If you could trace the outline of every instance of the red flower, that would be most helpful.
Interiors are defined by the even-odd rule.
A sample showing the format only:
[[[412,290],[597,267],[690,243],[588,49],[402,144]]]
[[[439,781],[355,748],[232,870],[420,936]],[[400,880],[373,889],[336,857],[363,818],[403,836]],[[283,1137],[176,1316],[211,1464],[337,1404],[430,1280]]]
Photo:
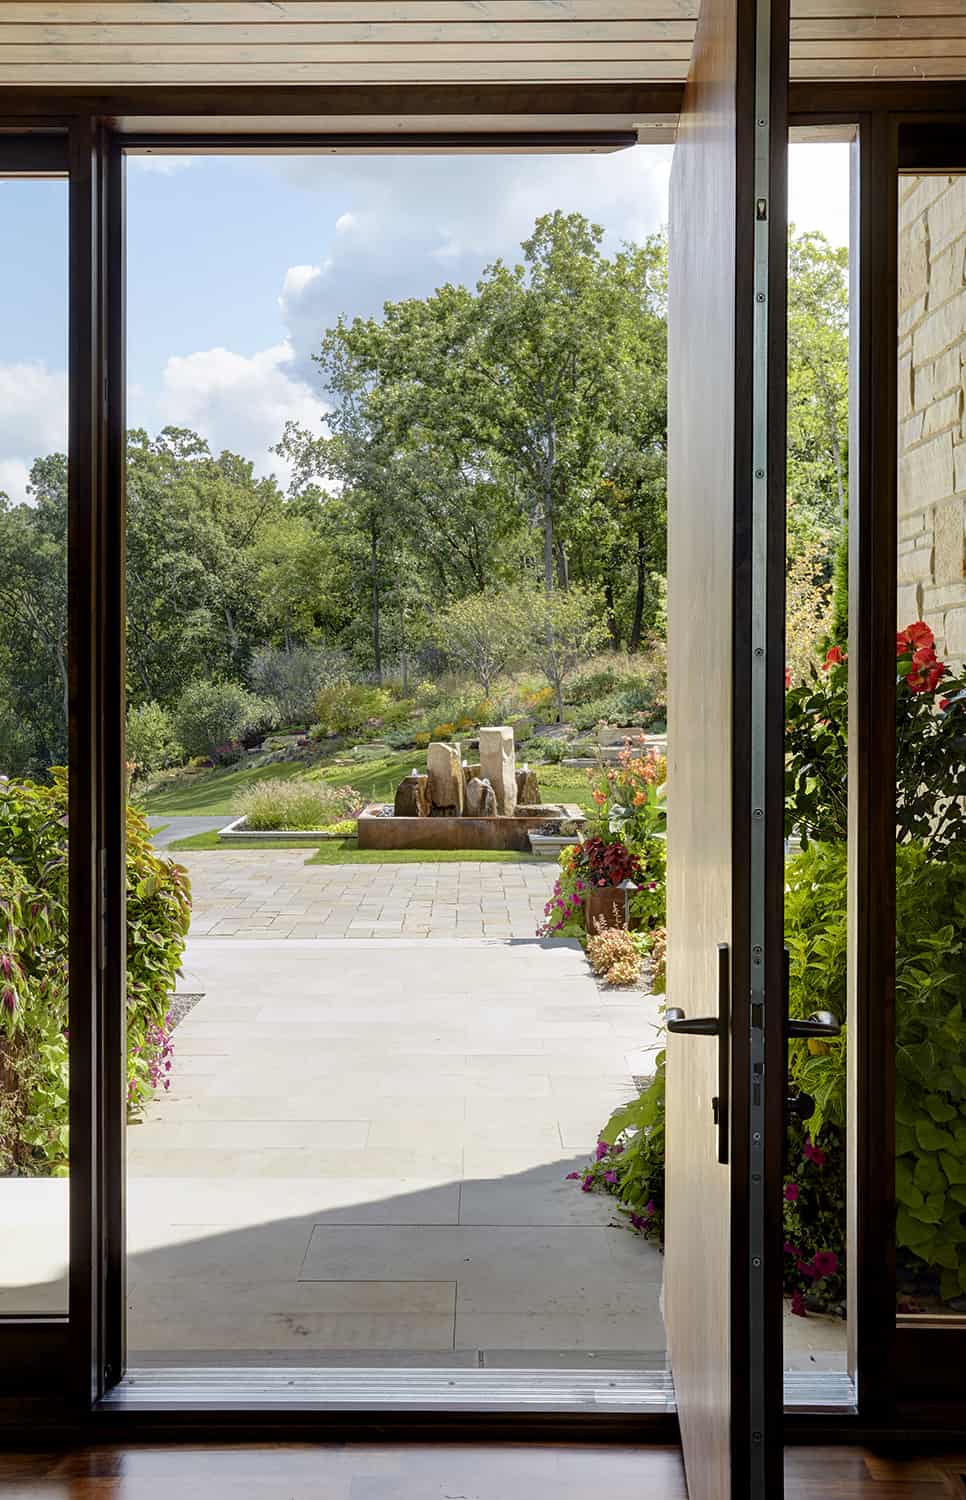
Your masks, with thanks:
[[[784,676],[785,678],[785,689],[788,690],[791,685],[791,674],[790,670],[786,668]]]
[[[835,645],[828,650],[822,669],[827,671],[832,665],[840,664],[846,660],[846,654],[841,646]]]

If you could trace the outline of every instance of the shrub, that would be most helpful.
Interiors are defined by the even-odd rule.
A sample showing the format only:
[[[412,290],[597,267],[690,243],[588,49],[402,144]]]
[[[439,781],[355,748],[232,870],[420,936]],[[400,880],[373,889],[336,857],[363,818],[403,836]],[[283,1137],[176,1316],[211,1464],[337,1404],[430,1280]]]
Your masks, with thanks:
[[[234,799],[233,808],[237,815],[246,817],[248,828],[258,831],[322,829],[351,810],[358,809],[363,800],[358,792],[347,786],[335,788],[321,782],[293,777],[284,779],[265,779],[242,792]]]
[[[966,1293],[966,1025],[961,1010],[966,988],[966,857],[931,859],[925,845],[917,843],[897,847],[896,1051],[897,1239],[900,1266],[933,1274],[944,1298]],[[845,844],[813,845],[789,862],[786,871],[786,938],[790,953],[790,1014],[801,1017],[820,1007],[844,1015],[847,984],[846,897],[847,853]],[[791,1044],[790,1071],[793,1081],[816,1099],[816,1114],[809,1123],[818,1146],[834,1149],[846,1125],[845,1034],[838,1038]]]
[[[328,825],[325,831],[331,835],[341,837],[353,837],[356,835],[358,826],[355,818],[344,819],[332,824]]]
[[[897,634],[896,737],[897,843],[925,840],[933,857],[942,858],[966,847],[966,679],[952,679],[946,666],[936,660],[933,633],[923,622],[916,622]],[[802,842],[844,840],[847,833],[847,788],[848,670],[845,652],[837,645],[829,650],[819,671],[812,664],[806,681],[786,692],[786,832],[797,831]]]
[[[608,984],[615,986],[626,986],[636,984],[640,976],[642,954],[640,943],[631,932],[620,928],[607,928],[588,938],[586,951],[588,959],[594,972],[605,979]]]
[[[370,719],[383,719],[392,709],[392,697],[383,689],[365,684],[338,682],[322,688],[315,699],[315,712],[324,733],[342,735],[363,729]]]
[[[594,1157],[584,1171],[568,1174],[581,1181],[582,1191],[589,1192],[599,1188],[617,1197],[619,1209],[625,1216],[629,1228],[647,1238],[663,1241],[665,1190],[665,1053],[661,1050],[656,1056],[654,1077],[636,1099],[614,1111],[601,1133]]]
[[[527,752],[530,759],[535,762],[542,761],[551,764],[560,764],[570,753],[570,748],[566,740],[559,738],[546,738],[533,736],[527,743]]]
[[[50,784],[0,782],[0,1134],[0,1173],[25,1176],[63,1175],[67,1169],[69,1147],[67,1001],[68,918],[67,907],[67,776],[62,768],[53,769]],[[135,1117],[154,1088],[166,1084],[172,1066],[167,1004],[181,962],[190,916],[189,886],[184,869],[152,851],[147,821],[130,805],[127,811],[127,954],[128,1108]]]
[[[139,707],[132,708],[128,711],[126,723],[126,750],[128,762],[133,763],[135,777],[149,775],[180,762],[184,757],[184,750],[176,735],[170,713],[154,700]]]
[[[173,720],[176,735],[188,756],[211,755],[216,751],[222,752],[244,740],[272,729],[279,721],[278,707],[272,701],[258,697],[236,682],[199,679],[186,687],[175,705]]]
[[[345,672],[345,661],[340,653],[302,646],[285,649],[265,645],[254,650],[249,672],[251,687],[259,697],[273,701],[278,707],[281,722],[287,724],[307,724],[312,717],[318,693],[323,683],[339,677]]]

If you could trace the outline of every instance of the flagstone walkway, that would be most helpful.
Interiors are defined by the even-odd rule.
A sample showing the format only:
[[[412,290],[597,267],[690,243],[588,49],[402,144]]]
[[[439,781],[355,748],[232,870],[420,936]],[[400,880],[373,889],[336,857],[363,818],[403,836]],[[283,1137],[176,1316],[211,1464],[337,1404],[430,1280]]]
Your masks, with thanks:
[[[558,871],[556,863],[475,862],[337,865],[306,864],[311,850],[194,850],[175,855],[189,870],[193,894],[192,936],[255,938],[367,938],[387,936],[417,938],[533,938]]]

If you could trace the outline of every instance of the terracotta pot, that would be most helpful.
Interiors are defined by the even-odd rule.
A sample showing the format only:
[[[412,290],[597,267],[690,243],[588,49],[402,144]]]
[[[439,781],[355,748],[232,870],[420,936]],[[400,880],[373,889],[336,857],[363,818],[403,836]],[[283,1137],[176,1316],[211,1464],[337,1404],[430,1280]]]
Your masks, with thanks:
[[[587,934],[594,935],[601,927],[618,928],[625,928],[625,892],[618,887],[608,886],[604,887],[592,887],[584,896],[584,918]]]

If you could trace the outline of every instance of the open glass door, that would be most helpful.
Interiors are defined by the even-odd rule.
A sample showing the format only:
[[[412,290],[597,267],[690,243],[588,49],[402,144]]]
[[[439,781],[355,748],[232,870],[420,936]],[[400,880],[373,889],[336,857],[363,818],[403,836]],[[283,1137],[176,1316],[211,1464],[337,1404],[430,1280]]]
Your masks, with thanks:
[[[781,1181],[786,1083],[786,1013],[782,925],[785,302],[786,45],[784,6],[707,0],[701,11],[671,178],[669,270],[669,755],[666,1321],[691,1500],[781,1495]]]

